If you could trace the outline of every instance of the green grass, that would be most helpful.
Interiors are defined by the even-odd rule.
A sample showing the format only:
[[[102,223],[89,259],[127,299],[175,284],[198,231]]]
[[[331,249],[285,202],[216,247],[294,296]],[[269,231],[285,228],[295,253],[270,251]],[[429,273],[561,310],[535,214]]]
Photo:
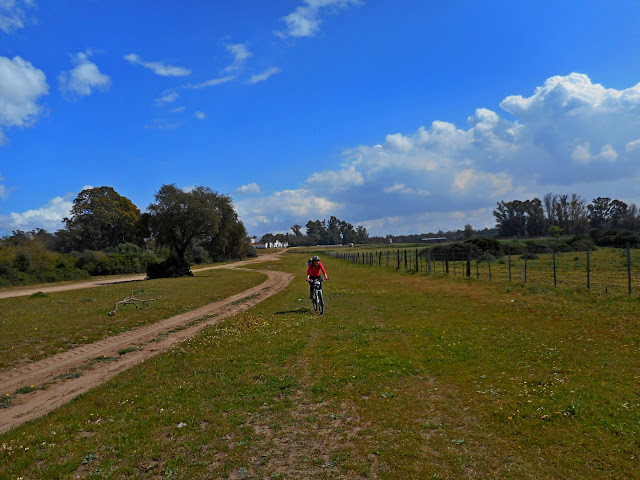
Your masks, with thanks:
[[[554,282],[553,254],[537,254],[539,258],[527,260],[526,264],[520,255],[511,255],[511,273],[507,256],[489,261],[471,261],[471,277],[483,281],[503,282],[522,283],[526,282],[536,287],[566,287],[586,290],[588,285],[592,293],[602,294],[627,295],[628,289],[627,254],[626,249],[610,248],[599,248],[590,253],[590,262],[589,286],[587,282],[587,252],[556,252],[556,274]],[[365,262],[369,262],[369,255],[373,253],[375,266],[379,263],[378,253],[382,252],[382,266],[391,270],[397,270],[397,251],[400,250],[400,270],[404,271],[404,255],[406,250],[408,259],[407,271],[416,272],[415,261],[416,245],[397,245],[395,246],[378,246],[365,249],[332,249],[325,252],[327,256],[334,252],[340,254],[365,255]],[[632,294],[640,295],[640,249],[631,249],[631,272]],[[464,276],[466,269],[466,261],[459,253],[455,261],[452,256],[449,261],[449,276]],[[435,275],[443,275],[446,270],[442,260],[439,256],[437,261],[432,263],[432,270]],[[426,261],[423,257],[418,263],[420,272],[425,273],[427,269]],[[386,267],[388,251],[390,255],[389,267]]]
[[[133,478],[413,478],[580,479],[639,478],[640,400],[637,375],[640,370],[640,304],[636,298],[612,298],[570,291],[401,274],[323,258],[331,280],[324,285],[328,312],[319,317],[310,312],[303,255],[290,255],[273,266],[299,274],[289,288],[242,314],[206,329],[204,333],[128,371],[39,420],[0,436],[0,478]]]
[[[62,351],[134,328],[149,324],[221,299],[259,284],[266,279],[266,275],[250,272],[223,270],[210,270],[192,277],[151,280],[85,289],[12,298],[0,299],[0,371],[23,363],[38,360]],[[120,306],[113,318],[107,315],[114,307],[115,303],[132,294],[142,299],[158,299],[151,303],[149,309],[137,310],[134,305]]]

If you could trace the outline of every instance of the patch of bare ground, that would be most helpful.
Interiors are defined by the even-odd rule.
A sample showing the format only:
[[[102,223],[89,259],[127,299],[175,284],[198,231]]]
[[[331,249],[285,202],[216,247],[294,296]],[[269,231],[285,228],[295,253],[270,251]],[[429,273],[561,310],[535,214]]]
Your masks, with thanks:
[[[84,345],[43,360],[0,372],[0,392],[13,392],[28,385],[30,392],[13,396],[10,407],[0,409],[0,433],[7,431],[27,421],[43,415],[66,403],[75,397],[102,383],[123,371],[169,349],[173,345],[197,334],[206,327],[243,312],[270,296],[284,289],[294,276],[283,272],[267,270],[259,272],[266,274],[269,278],[261,284],[231,297],[135,330],[125,332],[92,344]],[[210,268],[237,268],[239,262],[234,264]],[[266,256],[259,259],[264,262]]]

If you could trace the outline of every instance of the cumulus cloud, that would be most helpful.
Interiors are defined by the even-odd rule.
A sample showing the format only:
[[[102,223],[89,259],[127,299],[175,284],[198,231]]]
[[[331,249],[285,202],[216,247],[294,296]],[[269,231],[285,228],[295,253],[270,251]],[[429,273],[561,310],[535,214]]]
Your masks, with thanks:
[[[239,215],[247,227],[254,230],[258,229],[273,230],[288,230],[290,226],[301,221],[301,219],[322,218],[340,207],[337,203],[325,196],[317,194],[307,189],[290,189],[279,191],[264,197],[251,197],[234,201]]]
[[[37,103],[40,97],[47,94],[49,89],[44,73],[20,57],[16,56],[12,59],[0,56],[0,146],[7,140],[2,129],[9,127],[28,127],[33,125],[42,111],[42,107]]]
[[[236,189],[235,193],[239,195],[256,194],[261,192],[261,190],[258,184],[254,183],[252,183],[245,185],[241,186]]]
[[[27,10],[35,6],[35,0],[0,0],[0,29],[6,33],[11,34],[25,26],[24,23],[27,18]]]
[[[302,4],[289,14],[281,19],[286,25],[285,31],[275,31],[274,34],[280,38],[295,37],[314,37],[319,31],[323,16],[328,13],[333,13],[341,9],[364,4],[359,0],[304,0]]]
[[[444,120],[435,120],[411,133],[389,133],[381,144],[356,146],[345,151],[342,166],[310,175],[296,192],[297,205],[304,205],[296,219],[291,208],[274,206],[291,193],[255,199],[243,211],[249,218],[266,217],[274,229],[287,230],[286,220],[298,223],[322,216],[322,210],[311,203],[302,203],[302,197],[324,198],[332,204],[327,214],[377,229],[372,232],[383,234],[400,229],[414,233],[461,227],[465,222],[481,228],[495,224],[492,213],[497,201],[540,197],[550,191],[581,194],[588,200],[603,194],[637,202],[640,159],[640,84],[621,90],[608,88],[593,82],[584,74],[573,73],[549,78],[530,95],[510,95],[500,103],[503,113],[480,106],[468,117],[466,126],[457,126]],[[268,200],[272,206],[261,208],[260,203]],[[266,226],[265,222],[256,222],[259,229]]]
[[[156,61],[143,61],[137,54],[131,53],[123,57],[130,63],[136,65],[140,65],[152,71],[158,75],[163,76],[177,77],[180,76],[187,76],[191,74],[191,70],[187,68],[183,67],[168,65],[162,62]]]
[[[64,96],[68,99],[72,99],[83,96],[88,96],[94,91],[104,91],[108,90],[111,84],[111,80],[109,76],[101,73],[97,65],[88,59],[92,54],[91,50],[86,52],[80,52],[73,56],[71,61],[74,66],[71,70],[60,73],[58,77],[59,85]]]
[[[25,230],[32,230],[38,228],[43,228],[50,231],[55,231],[62,228],[62,219],[70,216],[70,212],[73,205],[73,195],[68,195],[64,197],[56,197],[51,200],[45,205],[37,209],[28,210],[24,212],[20,213],[13,212],[7,215],[0,215],[0,231]]]
[[[200,120],[204,120],[206,118],[206,114],[205,113],[200,111],[196,111],[195,114],[196,118]]]
[[[255,84],[266,80],[272,76],[280,72],[282,70],[278,69],[280,68],[272,67],[260,74],[255,74],[250,77],[249,82],[251,84]]]

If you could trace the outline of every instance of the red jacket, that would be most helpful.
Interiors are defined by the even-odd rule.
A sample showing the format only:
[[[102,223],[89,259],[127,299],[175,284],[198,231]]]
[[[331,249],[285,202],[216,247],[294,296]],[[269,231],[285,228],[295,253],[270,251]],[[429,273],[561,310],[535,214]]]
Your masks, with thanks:
[[[323,272],[325,276],[327,276],[326,272],[322,264],[323,263],[318,262],[316,266],[314,268],[313,262],[308,266],[307,275],[313,277],[319,277],[320,275],[320,271],[322,271]]]

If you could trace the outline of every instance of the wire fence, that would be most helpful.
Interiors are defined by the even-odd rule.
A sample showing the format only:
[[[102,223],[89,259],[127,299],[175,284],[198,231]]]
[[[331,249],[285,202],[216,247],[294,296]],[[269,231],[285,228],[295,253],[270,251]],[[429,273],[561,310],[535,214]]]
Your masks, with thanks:
[[[556,251],[546,254],[536,254],[526,251],[513,255],[509,250],[502,256],[495,256],[490,251],[455,250],[424,248],[391,249],[354,251],[325,251],[331,257],[358,264],[401,271],[434,275],[463,276],[485,281],[530,283],[535,285],[557,287],[583,287],[594,292],[624,294],[640,293],[640,250],[627,247],[626,249],[606,248],[576,252],[564,252]]]

